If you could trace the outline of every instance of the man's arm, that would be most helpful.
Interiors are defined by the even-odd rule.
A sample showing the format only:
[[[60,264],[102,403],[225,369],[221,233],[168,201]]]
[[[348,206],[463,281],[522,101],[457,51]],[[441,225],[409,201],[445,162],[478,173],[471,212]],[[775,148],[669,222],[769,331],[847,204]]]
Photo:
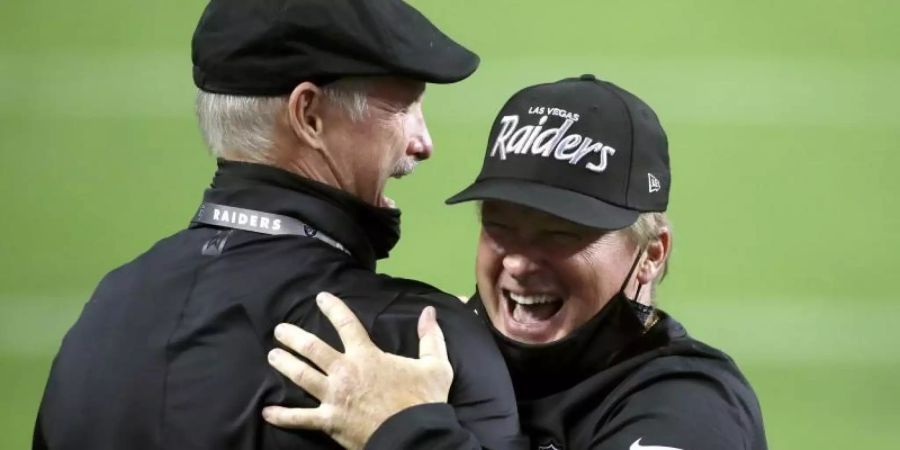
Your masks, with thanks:
[[[398,299],[393,309],[379,316],[380,325],[373,328],[372,336],[375,341],[390,348],[399,348],[386,339],[384,331],[391,331],[395,336],[398,330],[409,330],[405,341],[416,343],[415,326],[408,319],[400,320],[397,311],[407,311],[405,315],[415,317],[422,309],[423,303],[435,304],[440,327],[443,331],[454,376],[447,404],[420,405],[398,413],[381,426],[366,446],[371,450],[382,449],[410,448],[397,446],[397,442],[422,442],[422,448],[477,448],[506,449],[523,448],[515,395],[506,365],[492,335],[482,319],[474,314],[473,310],[449,295],[432,293],[426,297],[414,296]]]
[[[431,403],[408,408],[390,417],[378,428],[365,445],[365,450],[407,450],[420,449],[424,450],[445,449],[461,450],[504,449],[522,449],[526,448],[521,438],[512,436],[505,442],[497,442],[490,444],[479,441],[475,434],[462,427],[450,405],[441,403]]]
[[[276,330],[276,339],[308,359],[323,371],[317,370],[282,350],[272,350],[270,364],[321,402],[318,408],[297,408],[269,407],[263,410],[265,419],[276,426],[322,430],[346,448],[393,449],[441,448],[474,449],[485,447],[474,434],[463,427],[453,409],[446,403],[453,375],[442,333],[436,321],[433,308],[426,308],[419,320],[418,329],[420,340],[419,359],[405,358],[382,352],[371,341],[362,326],[348,308],[335,297],[323,293],[317,299],[321,309],[337,330],[345,349],[342,355],[313,335],[293,326],[281,324]],[[514,432],[488,444],[488,448],[513,448],[521,443]],[[501,411],[500,415],[511,414],[515,418],[515,411]]]

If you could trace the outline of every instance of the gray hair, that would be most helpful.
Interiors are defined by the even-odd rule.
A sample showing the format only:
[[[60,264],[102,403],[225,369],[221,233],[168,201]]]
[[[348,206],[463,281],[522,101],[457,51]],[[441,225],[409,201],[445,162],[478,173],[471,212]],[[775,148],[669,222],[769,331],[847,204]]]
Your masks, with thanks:
[[[660,232],[665,228],[671,229],[671,225],[665,212],[651,212],[640,214],[634,224],[622,231],[640,248],[644,248],[659,236]],[[662,273],[652,281],[650,295],[651,299],[655,304],[656,290],[657,286],[665,277],[668,272],[669,267],[668,260],[663,263]]]
[[[196,101],[196,112],[201,133],[210,153],[217,158],[233,159],[261,163],[270,163],[273,158],[275,124],[281,114],[285,114],[289,96],[245,96],[214,93],[198,90]],[[326,98],[347,113],[351,120],[358,122],[366,117],[368,110],[367,95],[370,83],[366,80],[359,78],[348,78],[338,80],[321,87]]]

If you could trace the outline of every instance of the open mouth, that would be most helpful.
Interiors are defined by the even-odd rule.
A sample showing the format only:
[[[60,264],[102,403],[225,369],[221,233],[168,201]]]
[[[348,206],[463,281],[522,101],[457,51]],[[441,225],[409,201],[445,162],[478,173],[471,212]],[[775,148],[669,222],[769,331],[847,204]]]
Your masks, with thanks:
[[[392,199],[386,196],[382,195],[379,200],[379,207],[396,209],[396,202]]]
[[[503,288],[502,292],[509,315],[514,321],[523,324],[535,324],[547,321],[553,318],[561,309],[563,305],[563,300],[558,297],[544,294],[536,295],[526,295],[513,293]]]

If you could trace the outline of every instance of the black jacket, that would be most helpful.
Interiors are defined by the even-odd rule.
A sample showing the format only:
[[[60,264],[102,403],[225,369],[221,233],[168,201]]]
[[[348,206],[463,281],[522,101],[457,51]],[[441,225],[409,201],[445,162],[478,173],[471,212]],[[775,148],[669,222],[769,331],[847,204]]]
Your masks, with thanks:
[[[661,311],[659,321],[646,332],[630,301],[617,297],[602,309],[600,313],[563,340],[542,346],[524,345],[511,341],[494,329],[495,337],[508,364],[516,390],[522,427],[533,450],[640,450],[644,448],[684,450],[763,450],[767,448],[759,405],[753,391],[732,360],[725,354],[689,337],[681,325]],[[450,442],[460,442],[468,433],[458,425],[449,408],[436,405],[422,405],[405,410],[391,418],[377,430],[367,445],[368,450],[407,449],[478,449],[479,444],[452,446]],[[483,318],[483,307],[476,295],[470,303]]]
[[[472,435],[463,436],[502,449],[518,435],[518,420],[508,373],[488,330],[457,299],[422,283],[375,274],[375,260],[385,257],[399,236],[399,212],[370,206],[342,192],[267,166],[220,161],[218,171],[203,201],[297,218],[339,242],[348,253],[315,238],[291,235],[276,236],[198,224],[161,241],[144,254],[106,276],[67,335],[54,362],[38,416],[33,448],[57,450],[327,449],[340,448],[322,433],[280,430],[265,423],[260,414],[264,405],[313,406],[317,403],[269,367],[265,356],[273,346],[273,326],[287,320],[308,330],[341,349],[337,334],[315,305],[314,298],[319,291],[329,291],[341,297],[359,317],[375,341],[383,350],[413,357],[418,354],[417,319],[425,305],[434,305],[446,337],[455,376],[449,399],[454,415]]]

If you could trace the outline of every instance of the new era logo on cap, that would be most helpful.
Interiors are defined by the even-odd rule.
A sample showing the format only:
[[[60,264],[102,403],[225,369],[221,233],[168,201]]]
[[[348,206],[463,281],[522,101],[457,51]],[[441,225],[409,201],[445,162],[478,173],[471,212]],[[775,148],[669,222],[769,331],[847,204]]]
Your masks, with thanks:
[[[481,172],[474,184],[447,201],[453,203],[470,200],[500,200],[528,206],[581,224],[604,229],[618,229],[631,225],[641,212],[666,211],[670,181],[667,142],[664,132],[651,108],[632,94],[610,83],[597,80],[592,74],[579,77],[528,87],[514,94],[502,108],[492,128]]]
[[[649,193],[654,193],[660,191],[661,187],[660,181],[652,174],[648,173],[648,177]]]

